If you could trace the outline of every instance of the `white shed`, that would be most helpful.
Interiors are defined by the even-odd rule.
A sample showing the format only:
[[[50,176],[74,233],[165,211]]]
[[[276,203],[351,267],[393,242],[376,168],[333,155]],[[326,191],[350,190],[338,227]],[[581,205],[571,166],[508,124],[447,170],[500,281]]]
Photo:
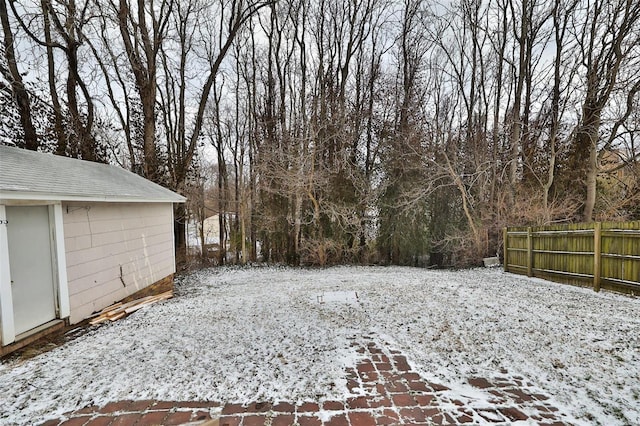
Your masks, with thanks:
[[[175,254],[173,224],[173,204],[185,202],[185,198],[122,168],[4,146],[0,146],[0,355],[14,350],[56,328],[80,322],[99,310],[127,297],[172,287],[175,270]]]

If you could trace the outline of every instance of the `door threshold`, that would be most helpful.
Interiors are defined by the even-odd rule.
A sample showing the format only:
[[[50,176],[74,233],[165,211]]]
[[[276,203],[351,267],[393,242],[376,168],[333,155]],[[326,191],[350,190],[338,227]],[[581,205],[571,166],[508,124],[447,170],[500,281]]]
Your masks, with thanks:
[[[64,328],[65,324],[63,320],[56,319],[20,334],[16,336],[15,341],[9,345],[0,347],[0,357],[2,357],[24,347],[45,336],[51,334]]]

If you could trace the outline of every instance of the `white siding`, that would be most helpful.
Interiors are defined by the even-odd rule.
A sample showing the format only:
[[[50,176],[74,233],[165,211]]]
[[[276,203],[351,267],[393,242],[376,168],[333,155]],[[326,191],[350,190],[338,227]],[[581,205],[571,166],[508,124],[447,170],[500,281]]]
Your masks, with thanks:
[[[175,272],[173,241],[172,204],[168,203],[63,203],[66,259],[71,312],[70,323],[77,323],[91,314],[148,286]]]

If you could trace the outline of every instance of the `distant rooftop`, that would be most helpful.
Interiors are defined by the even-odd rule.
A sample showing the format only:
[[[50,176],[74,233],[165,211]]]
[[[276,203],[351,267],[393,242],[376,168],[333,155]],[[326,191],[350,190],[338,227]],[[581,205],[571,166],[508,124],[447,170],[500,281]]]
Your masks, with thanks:
[[[186,199],[178,194],[120,167],[75,159],[0,145],[0,200],[23,199],[74,201],[163,202],[183,203]]]

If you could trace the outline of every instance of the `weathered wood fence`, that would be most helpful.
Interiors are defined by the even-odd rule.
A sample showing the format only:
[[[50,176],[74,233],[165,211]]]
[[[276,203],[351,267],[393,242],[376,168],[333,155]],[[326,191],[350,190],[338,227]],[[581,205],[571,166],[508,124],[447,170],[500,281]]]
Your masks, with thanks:
[[[625,293],[640,294],[640,221],[633,222],[602,222],[536,227],[512,227],[504,229],[504,271],[543,278],[555,281],[584,286],[591,286],[597,291],[603,288]]]

